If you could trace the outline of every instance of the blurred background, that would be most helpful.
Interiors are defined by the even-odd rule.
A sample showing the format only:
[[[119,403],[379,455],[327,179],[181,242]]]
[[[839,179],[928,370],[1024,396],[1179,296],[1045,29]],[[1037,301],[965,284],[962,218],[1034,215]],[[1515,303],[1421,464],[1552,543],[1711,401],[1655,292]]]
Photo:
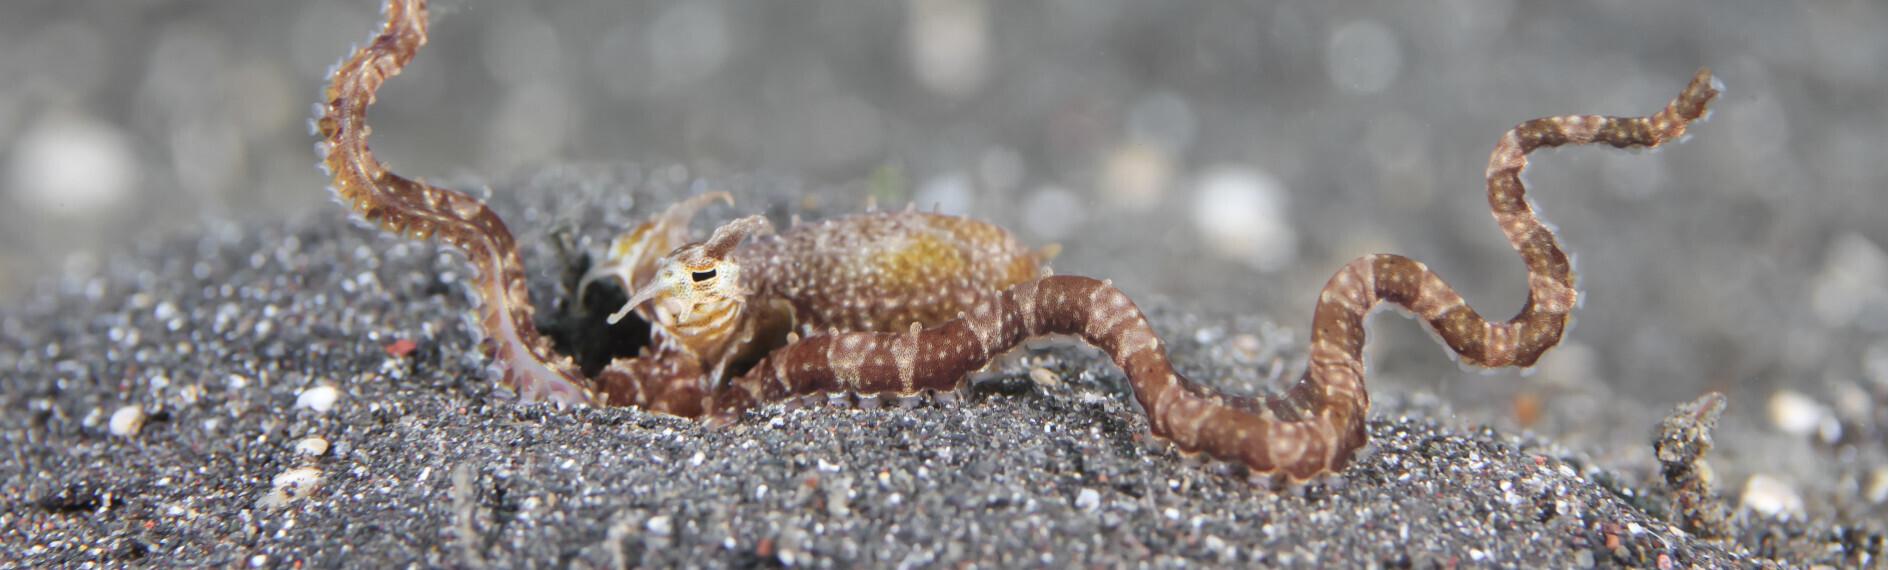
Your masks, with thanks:
[[[799,177],[813,190],[985,216],[1035,243],[1062,243],[1058,270],[1111,277],[1142,299],[1209,316],[1267,314],[1282,324],[1261,333],[1281,346],[1302,341],[1318,285],[1342,263],[1369,251],[1402,252],[1432,265],[1492,319],[1511,314],[1524,298],[1523,271],[1488,215],[1480,188],[1486,156],[1499,136],[1520,119],[1567,113],[1648,114],[1661,109],[1701,65],[1713,68],[1729,90],[1690,142],[1650,154],[1574,148],[1533,157],[1531,193],[1578,257],[1586,299],[1570,341],[1531,378],[1471,381],[1408,322],[1382,318],[1373,333],[1378,380],[1444,394],[1481,419],[1548,429],[1585,442],[1600,432],[1631,442],[1645,438],[1659,407],[1714,389],[1729,390],[1746,424],[1774,427],[1792,441],[1821,438],[1829,449],[1886,438],[1864,432],[1886,405],[1886,4],[1879,2],[1449,0],[1363,3],[1094,0],[821,0],[805,2],[462,0],[436,3],[431,42],[372,110],[377,153],[405,174],[496,182],[548,165],[619,162],[682,166],[694,173],[770,172]],[[232,218],[268,224],[340,217],[316,168],[307,121],[328,67],[380,23],[375,0],[223,1],[9,1],[0,22],[0,287],[0,300],[28,294],[45,276],[93,272],[102,252]],[[1596,410],[1566,419],[1564,401],[1622,393],[1648,403],[1625,424]]]

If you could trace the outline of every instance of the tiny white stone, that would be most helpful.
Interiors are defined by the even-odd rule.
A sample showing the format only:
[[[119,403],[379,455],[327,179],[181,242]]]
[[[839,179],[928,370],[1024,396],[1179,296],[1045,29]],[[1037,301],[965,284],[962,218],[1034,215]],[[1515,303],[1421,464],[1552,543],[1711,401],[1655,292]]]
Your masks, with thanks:
[[[311,436],[299,441],[295,446],[295,450],[302,455],[312,457],[318,457],[323,455],[329,450],[329,442],[323,438],[318,436]]]
[[[1804,508],[1801,498],[1792,486],[1771,476],[1757,474],[1750,477],[1745,484],[1742,496],[1742,503],[1752,509],[1767,515],[1788,514],[1799,514]]]
[[[672,525],[670,517],[665,515],[651,517],[645,524],[646,531],[650,534],[656,536],[670,536],[672,532]]]
[[[1099,492],[1093,489],[1083,489],[1078,494],[1075,500],[1075,506],[1080,509],[1087,511],[1093,511],[1100,505],[1101,497]]]
[[[1049,369],[1040,367],[1030,369],[1029,374],[1030,378],[1036,383],[1042,386],[1052,388],[1060,387],[1062,384],[1058,375]]]
[[[1218,552],[1223,551],[1227,548],[1225,541],[1214,535],[1209,534],[1204,540],[1205,546],[1210,550]]]
[[[290,489],[294,487],[308,487],[310,483],[321,481],[321,471],[313,467],[302,467],[288,470],[273,477],[273,487],[280,489]]]
[[[295,500],[310,496],[322,483],[322,472],[314,467],[301,467],[288,470],[275,476],[272,481],[272,488],[259,502],[260,507],[275,509],[287,506]]]
[[[134,404],[121,407],[112,414],[108,422],[109,431],[114,435],[128,437],[136,436],[145,422],[147,415],[141,406]]]
[[[295,407],[311,409],[320,413],[326,413],[332,409],[340,396],[340,392],[336,387],[329,384],[320,384],[302,392],[296,400]]]
[[[1837,419],[1828,407],[1805,395],[1794,391],[1780,390],[1771,396],[1768,403],[1768,413],[1772,422],[1784,432],[1803,436],[1817,434],[1830,441],[1838,440],[1841,428]]]

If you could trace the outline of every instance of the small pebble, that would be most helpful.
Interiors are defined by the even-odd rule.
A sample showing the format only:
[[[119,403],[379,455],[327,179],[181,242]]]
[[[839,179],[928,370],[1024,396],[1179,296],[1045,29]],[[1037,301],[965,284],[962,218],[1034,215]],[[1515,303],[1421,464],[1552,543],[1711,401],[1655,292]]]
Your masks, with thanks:
[[[1099,492],[1093,489],[1083,489],[1078,494],[1075,500],[1075,506],[1080,509],[1087,511],[1093,511],[1100,505],[1101,497]]]
[[[1052,371],[1046,368],[1037,367],[1030,369],[1029,375],[1033,381],[1042,386],[1052,388],[1059,387],[1061,382],[1057,375]]]
[[[311,409],[319,413],[326,413],[334,407],[340,396],[340,391],[334,386],[327,384],[320,384],[302,392],[296,400],[295,407]]]
[[[662,515],[655,516],[646,521],[645,528],[650,535],[657,536],[670,536],[672,532],[672,524],[669,516]]]
[[[1803,436],[1817,434],[1830,443],[1838,440],[1842,429],[1838,420],[1826,406],[1801,393],[1781,389],[1771,396],[1768,403],[1768,413],[1771,420],[1778,428],[1787,433]]]
[[[1251,334],[1241,334],[1234,337],[1231,341],[1231,346],[1241,357],[1251,361],[1259,359],[1265,346],[1263,341],[1259,336]]]
[[[319,457],[325,454],[329,448],[329,442],[321,437],[313,436],[302,439],[296,444],[295,449],[298,454],[310,457]]]
[[[385,352],[393,357],[402,357],[407,356],[415,351],[418,345],[415,341],[408,339],[399,339],[384,346]]]
[[[112,414],[108,423],[109,430],[113,435],[127,437],[137,436],[148,416],[141,406],[135,404],[121,407]]]
[[[286,507],[293,501],[310,496],[322,483],[322,471],[312,467],[301,467],[288,470],[275,476],[272,481],[272,488],[259,502],[260,507],[274,509]]]
[[[1742,494],[1742,503],[1750,508],[1767,515],[1788,514],[1798,514],[1803,511],[1803,504],[1798,494],[1792,486],[1778,479],[1765,475],[1758,474],[1750,477],[1745,484]]]

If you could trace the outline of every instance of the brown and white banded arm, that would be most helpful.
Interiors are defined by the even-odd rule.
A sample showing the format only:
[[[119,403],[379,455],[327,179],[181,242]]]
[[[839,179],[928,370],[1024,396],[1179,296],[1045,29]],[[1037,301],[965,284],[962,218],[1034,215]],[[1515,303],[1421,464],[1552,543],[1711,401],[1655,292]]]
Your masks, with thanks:
[[[904,394],[955,388],[973,370],[1028,338],[1048,334],[1072,335],[1105,351],[1126,374],[1155,434],[1188,451],[1243,464],[1260,473],[1279,472],[1299,480],[1344,468],[1352,452],[1365,444],[1365,318],[1378,302],[1392,302],[1424,320],[1464,361],[1483,367],[1530,366],[1562,338],[1567,318],[1576,301],[1575,277],[1552,232],[1528,206],[1520,176],[1528,153],[1543,147],[1590,143],[1622,147],[1653,147],[1680,137],[1689,123],[1702,116],[1720,88],[1706,68],[1662,111],[1644,119],[1591,116],[1552,117],[1524,122],[1505,135],[1494,151],[1487,172],[1488,195],[1495,218],[1529,270],[1530,293],[1523,309],[1508,321],[1486,322],[1437,274],[1403,255],[1377,254],[1359,258],[1338,271],[1322,289],[1314,315],[1308,370],[1288,393],[1260,402],[1226,395],[1184,377],[1173,368],[1160,341],[1134,303],[1108,282],[1073,276],[1046,277],[1011,288],[974,306],[959,318],[930,329],[914,326],[905,332],[852,332],[805,339],[775,352],[746,375],[715,394],[707,412],[728,417],[760,403],[817,393]]]
[[[379,33],[335,67],[313,124],[321,140],[317,145],[337,197],[365,220],[390,232],[420,240],[436,237],[464,253],[479,273],[475,285],[479,304],[477,317],[485,333],[484,348],[506,384],[527,401],[544,398],[563,404],[588,403],[592,398],[579,369],[570,358],[555,354],[551,342],[536,331],[523,268],[512,233],[490,208],[471,196],[397,175],[376,159],[368,146],[367,111],[384,81],[400,72],[426,41],[427,17],[425,0],[395,0],[385,6],[386,23]]]

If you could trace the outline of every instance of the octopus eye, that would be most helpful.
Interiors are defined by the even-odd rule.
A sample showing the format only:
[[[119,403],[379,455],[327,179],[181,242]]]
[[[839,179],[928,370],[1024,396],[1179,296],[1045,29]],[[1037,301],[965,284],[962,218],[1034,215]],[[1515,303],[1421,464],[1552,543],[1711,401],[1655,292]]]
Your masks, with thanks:
[[[714,278],[716,275],[716,270],[708,270],[706,271],[696,271],[691,273],[691,277],[694,282],[704,282]]]

